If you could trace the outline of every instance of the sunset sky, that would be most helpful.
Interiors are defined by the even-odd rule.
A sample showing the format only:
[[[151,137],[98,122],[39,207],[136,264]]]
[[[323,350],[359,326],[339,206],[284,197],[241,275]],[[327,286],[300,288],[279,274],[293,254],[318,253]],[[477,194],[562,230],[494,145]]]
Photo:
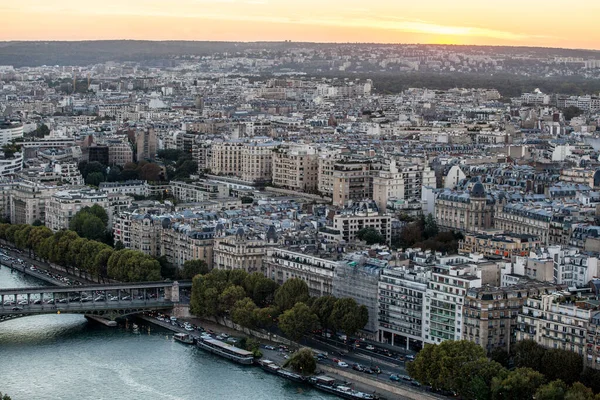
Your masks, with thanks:
[[[102,39],[270,41],[361,42],[471,44],[519,45],[600,49],[600,31],[597,20],[600,10],[600,0],[573,0],[568,2],[555,0],[418,0],[414,1],[398,0],[173,0],[104,0],[95,2],[76,0],[0,0],[0,40],[79,40]]]

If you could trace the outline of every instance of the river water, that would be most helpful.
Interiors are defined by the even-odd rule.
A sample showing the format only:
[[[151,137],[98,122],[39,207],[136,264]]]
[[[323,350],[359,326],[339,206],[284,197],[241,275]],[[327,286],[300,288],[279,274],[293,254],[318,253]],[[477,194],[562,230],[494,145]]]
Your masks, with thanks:
[[[129,326],[110,328],[88,321],[83,316],[63,314],[26,317],[0,323],[0,391],[9,394],[13,400],[114,400],[118,399],[137,400],[157,399],[161,400],[224,399],[335,399],[334,397],[266,373],[259,368],[239,366],[191,346],[172,341],[172,334],[153,326],[134,334]],[[0,265],[0,288],[43,286],[41,282],[20,273],[13,273],[6,267]]]

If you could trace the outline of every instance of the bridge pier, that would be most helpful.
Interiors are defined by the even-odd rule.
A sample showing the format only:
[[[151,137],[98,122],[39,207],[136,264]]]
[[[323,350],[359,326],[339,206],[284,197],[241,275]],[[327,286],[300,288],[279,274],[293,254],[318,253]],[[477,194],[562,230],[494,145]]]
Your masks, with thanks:
[[[109,327],[115,327],[117,326],[117,322],[113,320],[110,320],[102,318],[97,316],[91,315],[85,315],[85,318],[102,324]]]

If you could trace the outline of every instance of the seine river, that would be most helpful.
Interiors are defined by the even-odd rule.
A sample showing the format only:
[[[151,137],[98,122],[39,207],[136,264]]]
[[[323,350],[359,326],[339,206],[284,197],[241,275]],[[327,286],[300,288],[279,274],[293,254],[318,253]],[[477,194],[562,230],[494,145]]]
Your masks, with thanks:
[[[137,400],[158,399],[162,400],[227,399],[336,399],[334,397],[265,373],[259,368],[239,366],[206,353],[194,347],[174,342],[170,333],[152,326],[150,333],[142,329],[139,335],[124,326],[109,328],[89,321],[79,315],[45,315],[22,318],[0,323],[0,391],[7,393],[15,400],[104,400]],[[0,288],[9,288],[42,285],[39,281],[0,266]]]

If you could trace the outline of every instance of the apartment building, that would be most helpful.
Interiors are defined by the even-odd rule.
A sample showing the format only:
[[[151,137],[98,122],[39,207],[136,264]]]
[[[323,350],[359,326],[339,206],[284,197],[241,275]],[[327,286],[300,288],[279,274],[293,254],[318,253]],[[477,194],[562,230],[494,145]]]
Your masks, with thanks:
[[[356,236],[359,231],[366,228],[373,228],[380,232],[385,239],[386,243],[390,242],[392,229],[391,216],[381,214],[377,208],[375,202],[361,202],[351,209],[345,209],[333,216],[333,223],[331,229],[340,237],[347,242],[356,240]]]
[[[242,158],[241,179],[248,182],[270,182],[272,179],[273,152],[280,144],[276,142],[252,142],[244,145],[242,152]]]
[[[469,233],[464,235],[464,239],[459,242],[458,254],[467,254],[476,253],[481,254],[486,257],[501,257],[509,259],[514,256],[525,256],[536,249],[540,246],[540,241],[536,236],[528,235],[506,234],[477,234]]]
[[[535,281],[531,281],[523,284],[518,284],[508,287],[497,287],[486,285],[482,287],[469,289],[466,294],[463,311],[463,330],[462,339],[471,341],[485,349],[488,353],[495,349],[499,349],[510,352],[512,346],[517,342],[513,333],[517,325],[517,317],[522,307],[530,296],[538,296],[545,294],[552,293],[557,290],[557,285]]]
[[[154,128],[147,128],[136,133],[137,160],[137,161],[146,160],[152,160],[155,158],[158,148],[158,140],[157,135]]]
[[[349,160],[340,160],[333,165],[333,204],[340,207],[344,207],[349,205],[353,202],[372,198],[373,190],[373,179],[371,175],[371,161]]]
[[[402,346],[407,349],[418,350],[424,345],[424,328],[423,321],[425,308],[424,304],[428,283],[429,271],[425,269],[419,269],[403,267],[382,269],[378,287],[379,308],[378,319],[378,341],[392,345]]]
[[[229,190],[226,184],[205,180],[201,180],[191,183],[187,183],[180,181],[170,181],[170,189],[173,196],[181,202],[202,202],[211,199],[226,199],[229,195]]]
[[[318,296],[331,295],[333,282],[334,271],[338,263],[335,259],[326,258],[322,255],[292,250],[280,247],[268,248],[266,255],[263,260],[263,266],[265,275],[276,282],[281,285],[290,279],[295,278],[301,279],[307,283],[311,296]]]
[[[423,186],[436,187],[436,183],[435,172],[429,167],[423,164],[405,163],[396,165],[393,163],[390,168],[390,175],[383,172],[379,174],[385,179],[381,183],[388,179],[386,186],[392,190],[397,185],[396,192],[391,193],[398,195],[403,194],[402,199],[409,201],[420,201]],[[396,169],[401,176],[403,181],[403,187],[401,192],[395,173]]]
[[[33,224],[37,219],[43,223],[46,221],[46,204],[54,193],[58,191],[60,187],[54,186],[49,186],[28,181],[20,181],[11,189],[10,206],[10,219],[12,224]]]
[[[378,315],[379,315],[378,302],[378,291],[379,279],[381,272],[387,265],[387,261],[366,257],[361,257],[356,259],[346,260],[343,262],[339,262],[334,271],[333,282],[333,295],[339,298],[353,298],[359,305],[363,305],[367,308],[369,317],[367,325],[361,330],[365,335],[373,340],[377,339]]]
[[[509,204],[498,205],[494,215],[494,226],[496,229],[519,234],[523,234],[537,236],[542,244],[549,245],[549,235],[553,212],[541,207],[531,206],[520,203]]]
[[[203,260],[210,270],[213,266],[213,248],[214,226],[199,227],[195,228],[189,225],[176,222],[172,223],[168,218],[164,218],[162,223],[162,227],[160,239],[160,244],[161,248],[160,253],[165,256],[171,265],[181,269],[186,261],[195,260]]]
[[[85,207],[90,207],[94,205],[98,205],[107,211],[110,215],[108,199],[105,192],[89,189],[72,189],[70,190],[63,190],[55,192],[46,203],[46,216],[45,225],[53,231],[56,232],[63,229],[69,229],[69,225],[72,218]]]
[[[140,251],[145,254],[157,257],[160,256],[161,244],[161,229],[162,231],[161,221],[148,214],[136,214],[131,217],[129,229],[130,235],[130,240],[128,248]]]
[[[193,157],[196,161],[198,165],[198,171],[203,171],[211,168],[212,158],[212,144],[208,141],[200,140],[200,136],[196,136],[195,142],[192,146],[192,151]]]
[[[594,310],[586,306],[586,302],[567,292],[557,292],[528,298],[517,318],[517,326],[515,330],[517,341],[532,340],[545,348],[566,350],[581,355],[587,354],[587,336],[590,318],[597,313]]]
[[[340,160],[341,156],[338,152],[327,152],[320,154],[318,161],[318,180],[317,189],[320,194],[332,198],[333,196],[334,188],[333,181],[334,165]]]
[[[281,147],[276,150],[273,155],[272,177],[272,183],[277,186],[296,191],[311,193],[317,191],[318,175],[318,155],[315,149],[307,145],[294,145],[296,146]]]
[[[124,141],[108,141],[108,162],[110,166],[114,165],[122,167],[128,163],[133,162],[133,150],[131,146],[128,142]]]
[[[231,175],[240,177],[242,172],[242,156],[245,145],[244,140],[231,140],[224,142],[216,142],[212,144],[210,163],[210,169],[212,174],[219,175]]]
[[[425,343],[437,344],[447,340],[460,340],[463,336],[463,314],[464,300],[468,290],[482,286],[482,279],[474,274],[469,266],[438,265],[433,267],[425,298],[424,339]]]
[[[138,180],[130,180],[123,182],[101,182],[99,186],[99,190],[104,192],[108,194],[120,194],[136,196],[149,196],[149,186],[146,181]]]
[[[214,268],[227,270],[242,269],[249,273],[258,272],[264,273],[263,268],[263,258],[265,257],[268,244],[263,239],[250,237],[243,228],[239,228],[235,235],[231,235],[222,237],[222,230],[218,226],[215,231],[215,235],[213,251],[214,263]]]
[[[456,230],[466,232],[473,232],[491,228],[493,223],[494,199],[486,195],[485,190],[482,184],[478,182],[473,186],[470,192],[457,192],[446,190],[440,193],[435,201],[436,222],[440,228],[450,230]]]

